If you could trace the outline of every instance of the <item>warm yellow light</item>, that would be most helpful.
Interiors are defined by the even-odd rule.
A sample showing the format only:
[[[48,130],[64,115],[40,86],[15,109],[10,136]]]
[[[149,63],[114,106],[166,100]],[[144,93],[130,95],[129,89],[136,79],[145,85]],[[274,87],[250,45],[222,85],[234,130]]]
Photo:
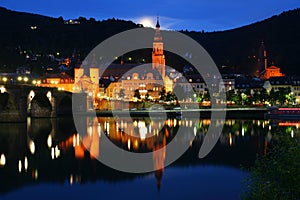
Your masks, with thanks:
[[[20,81],[22,80],[22,77],[18,77],[17,80]]]
[[[0,89],[0,93],[5,93],[6,92],[6,88],[3,86],[1,86]]]
[[[37,82],[38,81],[34,80],[33,79],[32,84],[36,84]]]
[[[21,172],[22,170],[22,164],[21,160],[19,160],[18,165],[18,171]]]
[[[7,77],[3,77],[2,81],[3,80],[5,82],[8,80]]]
[[[23,81],[24,79],[24,82],[27,82],[29,80],[28,77],[24,77]]]
[[[24,168],[26,172],[28,168],[28,160],[26,156],[24,162]]]
[[[50,134],[47,139],[47,144],[50,149],[52,145],[52,138],[51,134]]]
[[[127,144],[129,151],[131,148],[131,142],[132,141],[128,140]]]
[[[30,140],[29,143],[29,148],[31,153],[34,154],[35,152],[35,144],[33,140]]]
[[[0,166],[4,166],[6,163],[6,159],[4,154],[1,154],[0,161]]]

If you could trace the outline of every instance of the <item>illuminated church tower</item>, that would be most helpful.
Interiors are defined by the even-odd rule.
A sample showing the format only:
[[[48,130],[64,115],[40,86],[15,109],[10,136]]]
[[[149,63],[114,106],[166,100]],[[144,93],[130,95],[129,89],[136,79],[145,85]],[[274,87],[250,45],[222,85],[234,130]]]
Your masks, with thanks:
[[[161,75],[164,80],[165,77],[165,58],[163,50],[163,44],[162,37],[160,31],[160,26],[159,21],[157,18],[156,30],[154,38],[152,56],[152,67],[153,69],[157,69]]]

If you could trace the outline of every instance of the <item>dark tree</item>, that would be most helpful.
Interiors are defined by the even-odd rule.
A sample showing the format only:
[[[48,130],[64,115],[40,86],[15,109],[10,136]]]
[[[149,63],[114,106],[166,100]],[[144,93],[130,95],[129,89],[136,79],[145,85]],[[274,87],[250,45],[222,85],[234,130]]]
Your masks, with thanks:
[[[137,88],[134,92],[134,97],[135,97],[140,100],[141,98],[141,97],[140,93],[138,89]]]

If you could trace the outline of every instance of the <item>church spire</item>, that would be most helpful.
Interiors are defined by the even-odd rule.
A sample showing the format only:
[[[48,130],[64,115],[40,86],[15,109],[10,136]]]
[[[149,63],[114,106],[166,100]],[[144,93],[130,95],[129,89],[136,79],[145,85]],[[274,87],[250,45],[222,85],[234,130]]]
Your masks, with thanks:
[[[159,17],[157,17],[157,19],[156,28],[160,28],[159,19]]]

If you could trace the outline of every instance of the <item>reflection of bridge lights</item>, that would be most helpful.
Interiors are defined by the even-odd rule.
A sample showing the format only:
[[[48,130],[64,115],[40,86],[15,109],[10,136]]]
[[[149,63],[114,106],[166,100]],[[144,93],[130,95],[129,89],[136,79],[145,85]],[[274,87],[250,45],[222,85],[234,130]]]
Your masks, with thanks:
[[[55,156],[57,159],[60,155],[60,150],[59,150],[57,145],[56,144],[55,151]]]
[[[52,138],[51,134],[50,134],[47,139],[47,144],[50,149],[52,145]]]
[[[243,126],[242,128],[242,136],[244,136],[245,132],[245,130]]]
[[[32,176],[36,181],[38,178],[38,170],[36,168],[33,172],[32,170]]]
[[[229,145],[232,146],[233,140],[231,132],[229,135]]]
[[[70,176],[69,183],[70,181],[70,185],[72,185],[74,180],[73,175],[72,173]]]
[[[26,156],[24,162],[24,168],[26,172],[28,168],[28,158]]]
[[[6,159],[4,154],[1,154],[0,161],[0,166],[4,166],[6,163]]]
[[[294,130],[292,130],[291,133],[291,137],[294,138]]]
[[[18,164],[18,168],[19,174],[22,170],[22,162],[23,161],[19,160]]]
[[[33,154],[35,153],[35,144],[33,140],[30,140],[28,146],[29,144],[29,148],[32,155]]]
[[[197,128],[195,126],[194,128],[194,136],[196,136],[197,132]]]
[[[59,157],[60,155],[60,149],[59,151],[57,144],[54,149],[54,147],[51,148],[51,157],[53,161],[54,159]]]

